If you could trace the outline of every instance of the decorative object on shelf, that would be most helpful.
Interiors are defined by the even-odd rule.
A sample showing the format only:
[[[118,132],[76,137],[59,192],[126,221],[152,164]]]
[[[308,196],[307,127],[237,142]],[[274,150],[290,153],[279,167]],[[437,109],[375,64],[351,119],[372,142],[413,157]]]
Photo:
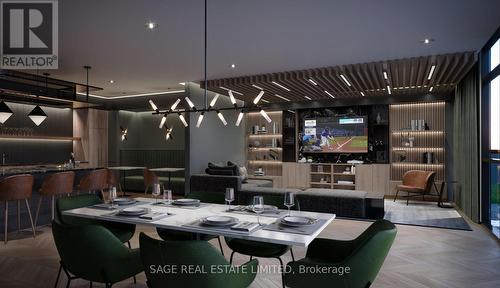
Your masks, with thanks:
[[[381,123],[381,117],[380,113],[377,113],[376,119],[376,123],[379,124]]]
[[[424,152],[423,155],[423,162],[421,163],[428,164],[434,164],[435,162],[435,156],[434,152]]]
[[[0,103],[0,123],[3,124],[13,115],[13,113],[9,106],[2,100]]]
[[[414,143],[415,137],[411,136],[412,137],[408,137],[408,139],[409,147],[413,147],[414,145]]]

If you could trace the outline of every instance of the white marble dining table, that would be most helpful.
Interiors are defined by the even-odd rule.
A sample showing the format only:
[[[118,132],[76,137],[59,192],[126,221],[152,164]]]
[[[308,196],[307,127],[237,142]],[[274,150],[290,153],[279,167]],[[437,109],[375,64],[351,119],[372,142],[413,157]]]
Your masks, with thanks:
[[[216,229],[209,227],[190,225],[189,224],[208,216],[221,215],[231,216],[236,218],[240,221],[247,221],[257,223],[257,215],[226,212],[228,208],[228,205],[203,203],[197,209],[190,209],[172,206],[152,205],[156,201],[149,198],[136,198],[139,204],[133,207],[146,207],[151,209],[151,212],[170,213],[170,216],[154,221],[147,221],[134,217],[129,217],[117,216],[110,210],[85,207],[64,211],[62,215],[67,215],[86,218],[124,223],[153,226],[158,228],[162,228],[195,233],[222,236],[279,244],[306,247],[335,219],[335,214],[321,213],[302,211],[291,211],[293,216],[301,215],[317,219],[323,219],[323,224],[318,227],[312,234],[306,235],[287,232],[266,230],[261,228],[249,233],[247,232],[234,231],[229,229]],[[263,226],[275,222],[278,218],[267,216],[261,213],[260,221]]]

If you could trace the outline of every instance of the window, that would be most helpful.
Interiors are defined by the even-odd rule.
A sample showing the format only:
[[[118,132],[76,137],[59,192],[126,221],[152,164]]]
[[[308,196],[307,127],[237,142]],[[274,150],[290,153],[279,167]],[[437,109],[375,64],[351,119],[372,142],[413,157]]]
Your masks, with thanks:
[[[488,71],[491,71],[497,67],[500,63],[500,39],[498,39],[495,44],[494,44],[490,50],[490,70]]]
[[[497,76],[490,84],[490,150],[500,150],[500,76]],[[499,43],[497,40],[497,44]]]

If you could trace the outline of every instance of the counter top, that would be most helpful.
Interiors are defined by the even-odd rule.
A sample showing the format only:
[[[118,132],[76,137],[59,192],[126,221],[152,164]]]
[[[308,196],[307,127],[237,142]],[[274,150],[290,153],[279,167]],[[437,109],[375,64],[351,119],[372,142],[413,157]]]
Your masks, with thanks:
[[[41,174],[55,172],[72,171],[89,170],[101,168],[102,167],[93,167],[87,164],[81,164],[76,167],[72,168],[68,168],[61,164],[62,165],[37,165],[15,166],[0,166],[0,177],[5,176],[24,174]]]

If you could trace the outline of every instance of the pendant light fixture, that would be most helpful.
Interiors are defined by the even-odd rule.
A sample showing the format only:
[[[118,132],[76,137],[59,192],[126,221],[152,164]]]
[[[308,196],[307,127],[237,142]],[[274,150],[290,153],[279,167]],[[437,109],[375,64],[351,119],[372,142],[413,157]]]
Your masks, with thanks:
[[[28,117],[33,121],[36,126],[39,126],[48,117],[44,111],[43,112],[42,108],[37,104],[35,108],[28,114]],[[48,94],[48,79],[49,73],[42,73],[45,77],[46,90],[46,94]],[[37,102],[38,102],[39,95],[37,95]]]
[[[127,140],[128,129],[124,128],[121,126],[120,125],[121,137],[121,141],[123,141]]]
[[[0,103],[0,123],[3,124],[10,118],[13,114],[12,110],[10,109],[6,103],[2,100]]]

